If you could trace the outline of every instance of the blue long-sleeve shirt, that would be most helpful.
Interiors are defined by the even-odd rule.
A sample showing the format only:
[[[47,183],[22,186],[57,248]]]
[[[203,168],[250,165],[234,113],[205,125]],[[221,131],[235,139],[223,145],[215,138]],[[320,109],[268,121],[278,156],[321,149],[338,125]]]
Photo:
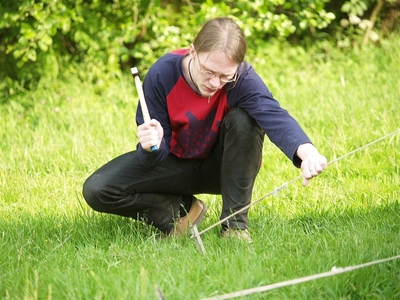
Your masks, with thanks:
[[[207,99],[193,91],[183,76],[182,61],[188,50],[184,49],[165,54],[149,70],[143,82],[143,88],[148,108],[151,118],[159,121],[163,128],[164,134],[160,149],[156,152],[149,152],[145,150],[138,144],[137,150],[140,159],[148,168],[160,164],[170,153],[180,158],[191,159],[202,159],[206,158],[217,141],[222,120],[232,107],[240,107],[247,111],[256,121],[273,143],[282,150],[295,166],[299,167],[301,162],[296,153],[297,148],[302,144],[311,142],[296,120],[285,110],[273,96],[265,84],[255,71],[252,66],[244,61],[238,68],[239,77],[236,82],[228,83],[211,97]],[[137,124],[143,124],[143,118],[140,106],[138,106],[136,120]]]

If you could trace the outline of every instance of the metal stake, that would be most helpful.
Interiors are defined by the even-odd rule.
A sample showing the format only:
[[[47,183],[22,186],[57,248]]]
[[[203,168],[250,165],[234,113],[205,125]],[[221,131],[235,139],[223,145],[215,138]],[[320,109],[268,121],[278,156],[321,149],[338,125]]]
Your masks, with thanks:
[[[191,236],[191,238],[193,238],[199,251],[203,254],[205,255],[206,253],[206,251],[203,244],[198,230],[197,225],[194,224],[189,227],[189,231]]]

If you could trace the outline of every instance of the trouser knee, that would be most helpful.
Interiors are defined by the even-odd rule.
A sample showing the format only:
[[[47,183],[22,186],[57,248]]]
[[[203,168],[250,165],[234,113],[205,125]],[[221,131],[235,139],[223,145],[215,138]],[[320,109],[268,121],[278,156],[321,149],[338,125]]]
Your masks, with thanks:
[[[226,134],[229,130],[229,134],[235,136],[236,142],[246,142],[253,139],[259,140],[263,140],[264,136],[264,132],[257,123],[245,110],[241,108],[235,107],[229,111],[224,120],[222,129]]]
[[[96,175],[93,175],[86,179],[84,183],[82,191],[83,196],[88,205],[94,210],[101,212],[104,212],[104,206],[100,200],[101,196],[101,189],[99,183],[96,179]]]

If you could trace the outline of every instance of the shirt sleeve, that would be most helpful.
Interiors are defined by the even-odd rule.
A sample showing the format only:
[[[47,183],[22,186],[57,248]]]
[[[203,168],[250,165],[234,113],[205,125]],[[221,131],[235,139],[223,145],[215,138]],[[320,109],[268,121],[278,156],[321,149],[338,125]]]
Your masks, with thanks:
[[[308,143],[312,143],[309,138],[296,120],[284,109],[280,105],[278,101],[274,98],[266,85],[250,65],[246,64],[241,68],[244,68],[234,88],[228,91],[228,100],[231,105],[240,107],[246,110],[257,122],[264,131],[268,137],[293,163],[296,167],[300,167],[301,160],[296,154],[297,149],[301,144]]]

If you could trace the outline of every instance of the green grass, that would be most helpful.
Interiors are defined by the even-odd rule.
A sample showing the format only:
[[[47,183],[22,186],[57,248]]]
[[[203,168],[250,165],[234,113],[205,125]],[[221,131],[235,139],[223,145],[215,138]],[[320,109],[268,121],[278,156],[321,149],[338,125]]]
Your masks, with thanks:
[[[199,299],[261,286],[328,271],[334,266],[342,267],[360,264],[400,254],[400,134],[395,135],[330,165],[327,171],[304,188],[299,181],[291,184],[277,195],[269,197],[252,207],[249,212],[250,226],[254,243],[250,245],[219,239],[219,226],[201,235],[208,255],[202,256],[189,238],[161,239],[153,228],[125,218],[93,212],[88,208],[81,195],[82,183],[89,174],[113,157],[135,148],[137,142],[134,118],[137,99],[133,80],[128,77],[101,95],[96,95],[93,87],[70,79],[66,82],[57,82],[9,101],[0,107],[0,299],[156,299],[155,290],[158,286],[167,299]],[[306,55],[293,61],[280,59],[278,64],[271,60],[259,61],[256,66],[275,96],[288,111],[298,120],[320,150],[330,161],[398,129],[400,112],[400,70],[397,63],[400,52],[400,39],[396,38],[377,48],[343,54],[333,52],[323,61],[318,54]],[[250,296],[245,299],[392,299],[400,297],[400,261],[396,260],[355,271]],[[258,199],[300,174],[276,147],[266,139],[262,168],[255,184],[253,199]],[[221,196],[199,195],[210,207],[208,215],[199,230],[206,228],[219,220]]]

